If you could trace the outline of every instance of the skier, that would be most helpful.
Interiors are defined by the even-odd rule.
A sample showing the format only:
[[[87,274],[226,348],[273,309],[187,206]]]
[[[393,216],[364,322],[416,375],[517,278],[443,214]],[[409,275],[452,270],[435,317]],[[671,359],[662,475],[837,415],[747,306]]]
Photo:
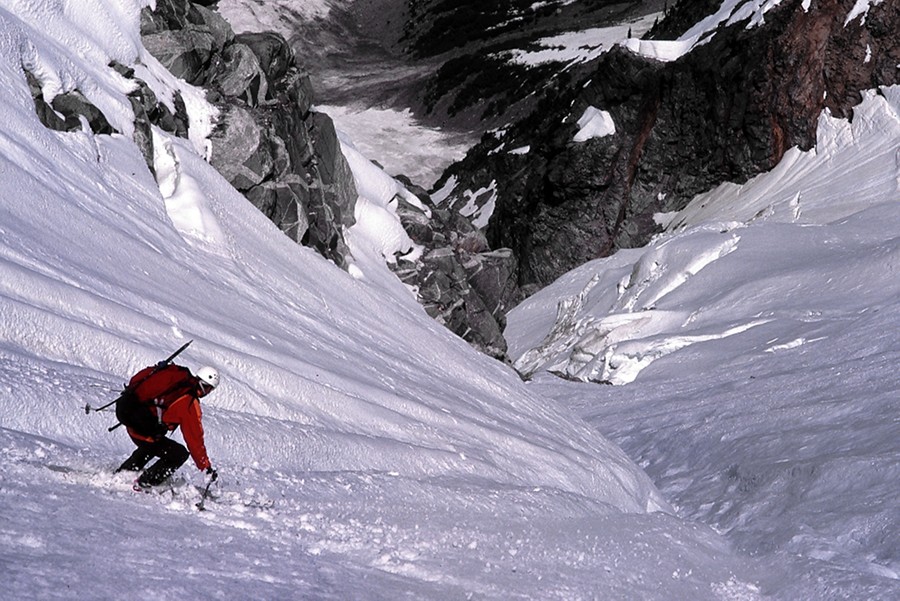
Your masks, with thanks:
[[[219,372],[213,367],[203,367],[193,376],[186,367],[161,364],[155,367],[146,368],[133,377],[128,390],[140,391],[142,386],[151,383],[152,378],[161,379],[163,372],[181,370],[184,375],[180,381],[167,385],[167,391],[152,399],[141,399],[139,394],[124,395],[117,408],[117,413],[137,448],[132,454],[116,471],[141,471],[153,457],[159,457],[157,461],[136,479],[134,487],[136,491],[146,491],[167,479],[191,456],[199,470],[204,471],[210,476],[210,483],[217,478],[217,472],[212,467],[205,448],[201,409],[199,400],[219,385]],[[187,447],[165,436],[180,426]]]

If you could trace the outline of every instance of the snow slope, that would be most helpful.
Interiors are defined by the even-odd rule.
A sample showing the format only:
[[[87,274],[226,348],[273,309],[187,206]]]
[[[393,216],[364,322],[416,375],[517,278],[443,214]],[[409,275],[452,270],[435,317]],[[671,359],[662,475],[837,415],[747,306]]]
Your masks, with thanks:
[[[670,228],[644,249],[627,250],[577,268],[512,311],[506,333],[518,368],[535,376],[530,388],[576,410],[638,460],[682,514],[712,526],[766,566],[760,590],[785,599],[895,599],[900,597],[900,419],[898,415],[900,344],[900,236],[900,87],[867,94],[851,122],[821,116],[817,147],[810,152],[790,151],[777,168],[741,186],[728,184],[696,198],[682,213],[665,216]],[[576,379],[622,385],[578,383],[548,376],[548,370]]]
[[[350,231],[355,261],[350,275],[288,240],[206,164],[203,135],[215,113],[198,92],[166,75],[139,43],[137,0],[74,0],[51,2],[1,0],[0,10],[0,288],[0,559],[7,598],[206,598],[413,599],[756,598],[755,568],[708,527],[675,516],[648,478],[623,452],[570,411],[533,393],[509,368],[478,354],[429,318],[385,267],[381,254],[402,241],[382,236],[370,218],[390,216],[387,176],[356,173],[364,180],[360,230]],[[86,415],[82,408],[111,400],[132,372],[164,357],[187,340],[195,341],[179,359],[193,369],[208,363],[220,368],[224,384],[204,402],[207,448],[221,475],[206,513],[194,509],[204,479],[188,465],[162,493],[134,496],[128,475],[110,473],[133,448],[121,429],[108,434],[112,413]],[[107,67],[111,59],[136,67],[162,99],[176,86],[191,95],[191,142],[156,131],[156,180],[129,138],[128,83]],[[124,136],[46,131],[35,116],[22,65],[39,74],[45,97],[77,88],[105,112]]]

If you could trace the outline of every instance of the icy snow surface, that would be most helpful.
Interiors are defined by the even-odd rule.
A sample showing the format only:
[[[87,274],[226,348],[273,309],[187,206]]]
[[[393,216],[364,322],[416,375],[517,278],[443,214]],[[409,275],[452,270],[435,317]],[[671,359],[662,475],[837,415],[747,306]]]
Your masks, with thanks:
[[[458,142],[459,136],[450,134],[439,128],[426,126],[417,121],[409,110],[400,111],[388,108],[324,105],[315,108],[329,115],[341,131],[350,132],[354,146],[364,155],[377,158],[379,164],[391,175],[405,175],[419,185],[429,188],[452,162],[463,159],[468,146]]]
[[[332,7],[337,6],[341,8],[348,3],[347,0],[304,0],[300,2],[293,0],[219,0],[217,9],[232,25],[237,33],[249,31],[279,31],[286,23],[285,15],[290,15],[308,20],[321,19],[327,17]]]
[[[810,152],[790,151],[776,169],[741,186],[725,185],[699,197],[672,220],[668,230],[643,249],[626,250],[573,270],[511,312],[506,333],[517,368],[533,376],[531,388],[577,411],[636,458],[682,514],[710,525],[767,566],[760,589],[782,599],[897,599],[900,595],[900,420],[898,416],[900,327],[900,86],[866,94],[851,123],[822,115],[816,148]],[[560,373],[573,381],[550,377],[549,371]],[[620,384],[609,387],[575,380]]]

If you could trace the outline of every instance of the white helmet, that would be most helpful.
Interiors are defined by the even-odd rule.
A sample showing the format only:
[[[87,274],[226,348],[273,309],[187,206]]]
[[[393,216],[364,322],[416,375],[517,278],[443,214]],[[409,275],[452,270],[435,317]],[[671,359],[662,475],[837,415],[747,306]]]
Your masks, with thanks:
[[[199,369],[196,376],[202,383],[210,386],[214,389],[219,385],[220,379],[218,371],[214,368],[209,366],[206,366]]]

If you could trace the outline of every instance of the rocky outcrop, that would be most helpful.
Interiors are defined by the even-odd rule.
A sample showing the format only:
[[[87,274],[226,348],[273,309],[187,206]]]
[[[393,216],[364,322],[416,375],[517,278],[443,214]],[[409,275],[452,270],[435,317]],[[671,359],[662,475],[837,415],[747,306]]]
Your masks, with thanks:
[[[435,206],[430,197],[407,180],[401,177],[408,188],[417,192],[428,213],[398,198],[397,212],[405,229],[413,240],[424,248],[422,255],[414,260],[399,258],[393,269],[401,280],[416,290],[419,301],[429,315],[484,353],[501,360],[507,360],[507,346],[503,335],[506,311],[520,301],[515,279],[516,260],[509,248],[491,251],[483,234],[469,219],[448,208]]]
[[[659,228],[653,215],[683,208],[692,197],[725,181],[742,182],[775,166],[789,147],[810,148],[814,143],[818,116],[826,108],[836,115],[850,116],[862,90],[897,83],[900,49],[895,32],[900,30],[900,14],[886,3],[871,4],[866,18],[847,19],[856,3],[852,0],[819,0],[806,11],[799,0],[792,0],[767,11],[764,25],[748,28],[747,20],[721,27],[716,36],[675,62],[665,63],[645,58],[618,46],[595,61],[569,70],[564,86],[544,91],[533,114],[494,136],[486,136],[478,147],[444,176],[458,181],[450,202],[462,203],[466,193],[497,183],[496,208],[485,233],[492,248],[511,247],[519,263],[517,282],[526,295],[584,262],[614,253],[618,248],[643,246]],[[683,0],[670,17],[675,25],[664,28],[668,18],[652,33],[656,37],[674,38],[714,6],[705,0]],[[609,112],[615,124],[615,134],[575,143],[576,122],[590,106]]]
[[[74,90],[58,95],[49,103],[44,99],[41,83],[37,77],[29,71],[25,71],[26,76],[34,103],[36,113],[43,125],[52,130],[66,132],[81,131],[86,127],[94,134],[110,134],[115,132],[103,113],[89,101],[85,97],[80,91]]]
[[[357,196],[350,169],[341,151],[331,119],[311,110],[313,95],[308,75],[296,64],[292,50],[282,36],[272,33],[234,34],[229,24],[213,10],[186,0],[159,0],[154,11],[145,7],[140,18],[144,46],[175,75],[206,89],[208,98],[221,112],[211,139],[210,163],[289,237],[313,248],[342,267],[349,253],[342,232],[354,222],[354,208]]]
[[[271,33],[235,34],[228,23],[205,3],[186,0],[157,0],[155,11],[145,7],[141,13],[141,29],[144,46],[174,75],[207,90],[207,97],[221,112],[211,139],[210,163],[290,238],[313,248],[342,267],[349,253],[343,235],[344,229],[353,224],[357,194],[349,165],[341,152],[334,126],[328,116],[311,111],[314,94],[307,74],[296,64],[293,53],[283,37]],[[188,137],[189,119],[182,97],[176,92],[173,100],[174,112],[161,102],[145,82],[135,77],[134,69],[114,62],[111,67],[135,85],[129,97],[135,117],[133,139],[143,153],[149,169],[154,171],[152,125],[181,137]],[[39,118],[46,127],[62,131],[80,131],[86,127],[96,134],[114,133],[104,114],[77,90],[58,95],[48,104],[43,98],[40,81],[32,74],[26,72]]]

